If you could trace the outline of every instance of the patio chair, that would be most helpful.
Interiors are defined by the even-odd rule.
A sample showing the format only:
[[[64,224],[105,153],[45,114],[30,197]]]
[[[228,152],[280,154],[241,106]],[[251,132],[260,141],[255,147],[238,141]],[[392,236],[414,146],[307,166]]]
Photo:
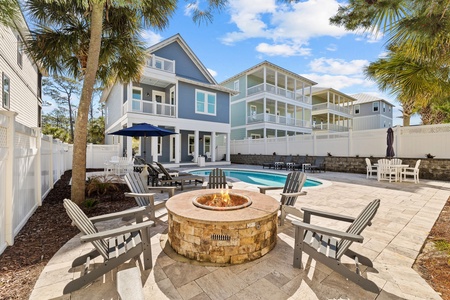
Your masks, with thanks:
[[[397,175],[398,173],[396,168],[391,167],[391,161],[387,159],[380,159],[379,161],[378,159],[377,173],[377,177],[378,181],[384,180],[388,180],[390,183],[394,178],[394,181],[397,181]]]
[[[298,170],[302,169],[302,167],[306,160],[305,161],[305,157],[301,156],[295,156],[292,160],[292,169],[295,170],[297,169]]]
[[[414,183],[419,183],[419,168],[421,161],[420,159],[416,161],[415,167],[407,167],[402,169],[400,173],[400,181],[405,180],[407,176],[413,176]]]
[[[204,189],[208,188],[209,189],[232,189],[233,185],[231,182],[227,182],[226,176],[225,175],[222,169],[218,168],[217,168],[215,169],[214,169],[210,172],[208,181],[203,183],[202,188]]]
[[[85,264],[84,269],[81,273],[81,277],[74,279],[67,284],[62,293],[69,294],[92,282],[99,277],[105,274],[131,259],[139,259],[140,254],[143,254],[143,265],[146,270],[152,268],[152,259],[149,227],[154,223],[150,221],[142,222],[145,208],[139,208],[131,210],[88,218],[78,205],[68,199],[64,199],[64,206],[68,215],[73,222],[82,233],[80,239],[82,243],[90,242],[96,249],[75,259],[72,263],[72,268]],[[118,228],[99,232],[93,223],[109,220],[126,217],[135,217],[137,223],[129,226],[122,226]],[[90,260],[98,256],[103,256],[103,263],[89,266]]]
[[[145,207],[150,219],[154,221],[158,221],[155,216],[155,211],[164,207],[167,200],[174,195],[175,191],[175,187],[152,187],[148,186],[143,182],[142,178],[139,173],[135,172],[130,172],[125,175],[125,180],[127,185],[131,192],[129,193],[125,193],[125,196],[134,197],[135,200],[138,206]],[[167,191],[170,196],[166,199],[155,202],[154,197],[154,193],[149,192],[152,190],[156,190]]]
[[[270,169],[273,168],[275,168],[275,162],[279,162],[280,160],[280,155],[277,155],[273,158],[275,159],[271,162],[266,162],[262,164],[263,168],[263,169],[267,167]]]
[[[402,165],[402,159],[396,158],[394,158],[390,160],[391,165]]]
[[[305,252],[312,258],[322,263],[333,270],[371,292],[378,293],[379,289],[375,283],[361,276],[359,266],[359,262],[369,267],[373,267],[372,262],[366,257],[362,256],[351,250],[349,248],[353,242],[362,242],[364,238],[360,235],[365,228],[371,225],[372,220],[375,215],[380,204],[380,200],[376,199],[368,204],[356,218],[306,208],[302,208],[304,215],[303,222],[299,221],[293,221],[292,223],[295,227],[295,233],[294,256],[293,264],[295,268],[302,268],[302,253]],[[351,224],[345,232],[310,224],[312,215],[341,221],[350,222]],[[343,254],[355,260],[356,272],[352,271],[340,262]]]
[[[159,168],[164,174],[165,178],[163,179],[159,179],[159,182],[161,182],[161,184],[179,184],[181,187],[181,191],[182,189],[183,191],[185,182],[187,181],[191,182],[194,181],[196,187],[198,182],[199,183],[203,184],[204,180],[205,179],[201,176],[182,173],[179,173],[179,175],[175,177],[171,175],[168,171],[163,165],[158,162],[155,162]]]
[[[372,177],[374,173],[377,173],[377,166],[372,165],[370,160],[369,158],[365,158],[366,166],[366,171],[367,173],[366,178]]]
[[[281,194],[280,205],[281,214],[280,215],[280,225],[283,226],[287,214],[291,214],[300,218],[304,218],[302,212],[295,208],[294,206],[298,196],[302,196],[308,194],[304,191],[300,191],[303,187],[307,177],[305,173],[296,171],[288,174],[284,187],[267,187],[269,186],[262,187],[258,187],[261,193],[265,194],[269,190],[283,189]]]
[[[321,171],[326,172],[326,170],[325,157],[316,157],[314,161],[311,165],[305,166],[305,171],[308,170],[310,170],[310,172],[314,172],[318,171],[319,172]]]

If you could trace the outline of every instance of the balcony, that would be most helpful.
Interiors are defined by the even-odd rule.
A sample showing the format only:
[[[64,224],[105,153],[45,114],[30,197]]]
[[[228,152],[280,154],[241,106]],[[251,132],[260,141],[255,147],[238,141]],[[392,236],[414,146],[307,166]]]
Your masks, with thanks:
[[[250,116],[247,117],[247,124],[263,123],[265,122],[283,125],[295,127],[308,128],[312,125],[310,121],[296,119],[289,117],[272,114],[266,113],[260,113],[262,114],[257,114]]]
[[[136,112],[154,115],[160,116],[171,117],[176,117],[176,105],[172,104],[161,103],[152,101],[132,100],[132,106],[130,111],[128,108],[128,101],[123,104],[122,109],[122,113],[123,115],[129,112]]]
[[[156,56],[157,55],[151,55],[150,57],[146,59],[146,61],[145,66],[149,68],[155,69],[168,72],[171,73],[175,73],[175,62],[174,60],[170,60]]]
[[[312,108],[313,114],[318,111],[325,110],[329,110],[331,111],[344,113],[350,115],[352,111],[349,107],[345,107],[340,105],[338,105],[331,103],[322,103],[320,104],[316,104],[312,106]]]
[[[315,131],[321,131],[340,132],[348,132],[349,130],[349,128],[345,126],[335,125],[337,124],[325,123],[315,123],[317,124],[313,124],[312,129]]]
[[[272,94],[277,95],[293,100],[309,104],[311,103],[310,98],[306,96],[303,96],[301,93],[274,86],[274,85],[266,83],[266,84],[262,83],[251,87],[247,89],[247,96],[249,96],[260,93],[265,92],[271,93]]]

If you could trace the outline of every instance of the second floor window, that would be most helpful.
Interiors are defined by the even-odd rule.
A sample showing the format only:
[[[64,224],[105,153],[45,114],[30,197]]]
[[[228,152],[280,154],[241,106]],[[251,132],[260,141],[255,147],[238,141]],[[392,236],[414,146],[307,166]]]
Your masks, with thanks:
[[[4,73],[2,75],[2,104],[3,108],[8,109],[10,108],[10,80],[8,76]]]
[[[21,38],[19,34],[17,37],[17,63],[22,69],[23,61],[23,43]]]
[[[386,112],[386,105],[387,104],[383,103],[383,112]]]
[[[360,113],[360,105],[355,105],[354,108],[354,113],[355,115]]]
[[[216,94],[214,93],[207,92],[205,91],[197,90],[195,91],[196,97],[196,113],[207,114],[212,115],[216,115]]]
[[[378,112],[379,110],[379,102],[373,102],[373,112]]]

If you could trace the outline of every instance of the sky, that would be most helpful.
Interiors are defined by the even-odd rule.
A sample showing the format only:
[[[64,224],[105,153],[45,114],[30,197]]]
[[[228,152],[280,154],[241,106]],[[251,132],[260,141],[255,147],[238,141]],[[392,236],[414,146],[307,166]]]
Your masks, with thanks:
[[[162,30],[147,29],[142,34],[143,40],[150,46],[176,34],[180,34],[200,60],[219,83],[265,60],[319,83],[315,86],[330,87],[347,94],[366,93],[383,98],[395,105],[393,125],[402,125],[400,105],[392,95],[379,91],[375,82],[367,80],[363,73],[363,68],[384,55],[386,39],[382,34],[355,33],[329,24],[329,18],[335,15],[340,4],[344,5],[346,1],[326,0],[302,0],[292,4],[287,4],[274,0],[228,0],[227,7],[220,12],[215,12],[212,23],[195,24],[192,19],[192,4],[204,9],[206,0],[179,0],[177,11],[171,18],[168,27]],[[414,115],[411,119],[411,125],[420,124],[420,118]],[[52,109],[48,107],[44,111]]]

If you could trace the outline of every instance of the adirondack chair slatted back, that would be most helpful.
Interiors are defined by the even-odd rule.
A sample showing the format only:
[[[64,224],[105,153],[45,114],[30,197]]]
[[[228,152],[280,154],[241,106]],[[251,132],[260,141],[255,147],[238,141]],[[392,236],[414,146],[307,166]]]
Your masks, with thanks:
[[[364,208],[362,212],[358,215],[349,227],[346,232],[359,235],[367,226],[371,224],[371,221],[374,217],[380,204],[380,199],[375,199]],[[337,249],[338,247],[338,251],[336,254],[336,259],[340,259],[351,245],[353,241],[345,240],[341,240],[338,244]]]
[[[164,174],[167,179],[172,180],[173,178],[161,163],[157,162],[155,162],[159,168]]]
[[[283,190],[283,193],[295,193],[300,192],[300,191],[304,184],[306,180],[306,176],[305,173],[301,172],[292,172],[288,174]],[[282,196],[281,201],[280,199],[281,204],[285,205],[294,206],[295,203],[298,197],[299,196],[286,197],[288,196]]]
[[[209,189],[223,189],[227,188],[227,184],[226,177],[222,169],[216,168],[211,171],[209,175],[208,186]]]
[[[136,172],[130,172],[125,175],[125,180],[129,188],[132,193],[148,193],[148,191],[146,187],[142,181],[140,174]],[[134,197],[139,207],[140,206],[147,206],[151,203],[150,202],[148,197]]]
[[[64,199],[64,206],[68,215],[73,222],[82,233],[86,235],[89,234],[93,234],[98,232],[97,228],[93,224],[86,215],[77,204],[68,199]],[[91,242],[96,249],[105,259],[105,260],[109,259],[108,254],[108,243],[104,240],[96,240]]]

